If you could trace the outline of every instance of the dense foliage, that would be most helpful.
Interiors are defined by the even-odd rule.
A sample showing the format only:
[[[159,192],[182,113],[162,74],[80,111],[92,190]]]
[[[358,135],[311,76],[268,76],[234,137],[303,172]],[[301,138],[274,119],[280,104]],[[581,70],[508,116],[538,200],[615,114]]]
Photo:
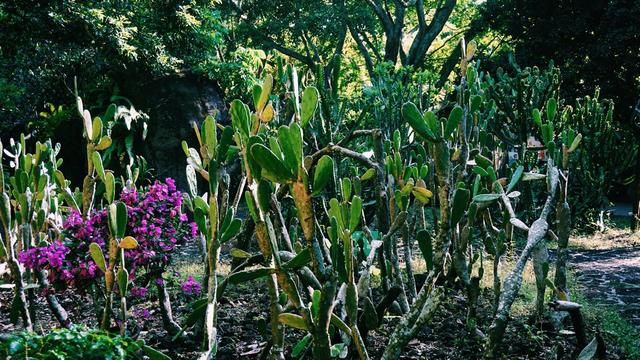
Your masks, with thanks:
[[[0,354],[5,358],[27,358],[37,360],[43,360],[71,358],[77,358],[103,360],[143,359],[144,343],[127,337],[112,336],[106,333],[81,327],[74,327],[70,329],[58,329],[41,336],[30,333],[17,333],[0,337]]]
[[[90,353],[83,357],[166,359],[137,338],[158,309],[167,343],[181,342],[208,360],[217,357],[221,344],[220,309],[236,305],[225,299],[241,285],[259,288],[265,305],[257,323],[262,358],[397,358],[454,296],[463,306],[460,329],[478,358],[494,359],[512,355],[505,341],[513,324],[516,299],[531,308],[532,322],[551,335],[571,335],[570,348],[582,360],[603,351],[599,332],[589,344],[580,305],[574,302],[568,265],[571,231],[603,228],[602,214],[617,186],[635,184],[640,196],[640,176],[632,176],[640,161],[640,145],[627,131],[636,127],[631,102],[638,92],[637,35],[632,17],[638,10],[635,3],[619,0],[581,4],[570,2],[417,0],[317,1],[76,1],[6,1],[0,5],[0,260],[7,263],[11,293],[10,320],[28,332],[0,336],[0,355],[25,358],[35,351],[44,359]],[[156,179],[142,153],[148,144],[147,131],[166,132],[157,138],[174,144],[179,153],[160,153],[185,167],[186,183],[180,190],[172,178]],[[94,324],[100,332],[74,326],[61,295],[88,299],[91,314],[82,314],[81,322]],[[181,112],[173,121],[182,125],[163,130],[158,111],[169,106],[203,117],[187,124]],[[38,335],[40,296],[63,330]],[[168,76],[190,83],[164,97],[148,96],[149,87],[161,87]],[[228,98],[218,106],[201,79],[218,82]],[[179,253],[197,270],[181,276],[172,268]],[[531,298],[519,297],[528,271],[533,279]],[[139,110],[130,98],[145,102],[156,118]],[[183,93],[205,97],[185,108]],[[538,343],[558,357],[570,350]],[[565,310],[571,312],[570,320],[558,320]],[[614,100],[625,110],[614,112]]]

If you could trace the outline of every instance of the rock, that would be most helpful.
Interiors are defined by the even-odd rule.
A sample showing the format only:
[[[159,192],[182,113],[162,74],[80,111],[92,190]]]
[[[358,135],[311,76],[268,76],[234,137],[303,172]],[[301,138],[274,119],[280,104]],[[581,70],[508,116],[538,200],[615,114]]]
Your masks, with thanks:
[[[181,148],[181,141],[185,140],[193,147],[197,147],[197,141],[192,126],[193,121],[200,124],[208,114],[213,114],[216,110],[220,112],[219,121],[224,124],[229,124],[229,118],[222,91],[217,83],[197,74],[188,73],[170,75],[153,80],[141,86],[140,91],[136,91],[130,98],[137,107],[149,115],[149,129],[147,138],[143,147],[143,154],[149,164],[156,172],[159,179],[170,177],[175,179],[179,189],[187,190],[187,185],[185,172],[186,160],[184,153]]]

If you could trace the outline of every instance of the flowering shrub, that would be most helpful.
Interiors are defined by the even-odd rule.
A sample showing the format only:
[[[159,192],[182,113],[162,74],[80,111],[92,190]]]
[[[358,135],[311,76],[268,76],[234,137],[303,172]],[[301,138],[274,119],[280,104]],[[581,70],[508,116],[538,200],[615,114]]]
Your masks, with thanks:
[[[199,295],[202,289],[202,287],[200,283],[194,280],[192,276],[189,276],[187,280],[185,282],[181,284],[181,288],[183,293],[188,296],[194,296]]]
[[[148,292],[148,289],[145,287],[132,287],[130,290],[130,295],[134,297],[143,298],[145,298]]]
[[[183,194],[176,189],[174,180],[167,178],[164,183],[157,181],[144,192],[139,192],[135,189],[124,189],[119,198],[126,205],[128,217],[127,235],[133,236],[138,241],[138,247],[125,252],[125,259],[131,279],[135,278],[137,271],[141,269],[148,273],[160,276],[170,262],[172,253],[177,245],[196,236],[197,232],[197,224],[189,222],[186,215],[181,212]],[[86,220],[76,211],[71,212],[64,223],[63,240],[58,240],[45,247],[33,248],[20,254],[20,260],[28,269],[49,269],[49,281],[57,286],[85,287],[102,274],[89,255],[89,244],[94,242],[101,246],[106,257],[108,257],[106,246],[109,237],[107,209],[101,209],[93,212]],[[146,297],[146,288],[138,288],[137,296]]]

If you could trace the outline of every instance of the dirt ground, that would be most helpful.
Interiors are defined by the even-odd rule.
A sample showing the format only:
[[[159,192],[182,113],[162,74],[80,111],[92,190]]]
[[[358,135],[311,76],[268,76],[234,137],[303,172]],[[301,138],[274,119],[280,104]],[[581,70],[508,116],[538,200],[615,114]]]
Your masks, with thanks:
[[[603,301],[623,302],[629,305],[631,319],[638,319],[637,299],[640,294],[640,283],[637,279],[640,251],[624,246],[614,247],[614,243],[630,243],[628,237],[611,235],[608,250],[590,248],[587,242],[579,239],[573,239],[572,259],[577,278],[587,295],[592,288],[596,294],[610,294],[603,297]],[[261,281],[227,288],[219,308],[219,359],[258,359],[269,335],[267,330],[268,306],[266,287]],[[462,292],[450,291],[433,320],[405,349],[401,359],[477,359],[481,357],[483,341],[477,335],[468,333],[465,326],[467,304]],[[506,334],[504,350],[507,359],[570,359],[576,354],[573,337],[558,331],[547,321],[538,321],[530,317],[533,304],[523,293],[515,305],[523,310],[514,313]],[[142,302],[132,301],[132,311],[146,308],[149,312],[148,319],[141,316],[134,317],[135,324],[132,328],[135,336],[145,339],[148,343],[177,360],[197,359],[199,345],[192,335],[173,341],[164,331],[153,292],[150,298]],[[60,295],[60,300],[69,313],[73,322],[95,327],[97,322],[91,298],[87,295],[83,296],[68,291]],[[188,274],[198,278],[202,273],[197,246],[193,243],[183,249],[172,270],[178,278],[184,279]],[[386,317],[382,326],[369,334],[367,345],[372,359],[379,358],[399,317],[390,315]],[[0,334],[21,329],[9,322],[9,308],[11,293],[0,289]],[[484,325],[479,329],[487,334],[490,320],[492,293],[488,288],[482,292],[479,304],[479,323]],[[38,296],[38,332],[59,326],[50,315],[43,297]],[[189,299],[176,294],[172,299],[175,316],[181,323],[189,313]],[[286,329],[288,352],[303,335],[298,331]],[[609,347],[610,359],[622,359],[614,347]],[[170,293],[180,294],[178,282],[168,283],[176,288]],[[302,357],[310,358],[308,351]],[[337,335],[333,341],[340,342]]]

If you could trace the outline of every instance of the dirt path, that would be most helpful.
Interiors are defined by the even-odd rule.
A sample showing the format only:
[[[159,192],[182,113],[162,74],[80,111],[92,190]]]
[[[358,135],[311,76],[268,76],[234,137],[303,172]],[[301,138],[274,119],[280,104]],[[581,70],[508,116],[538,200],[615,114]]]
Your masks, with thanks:
[[[596,302],[614,306],[633,324],[640,329],[640,247],[633,240],[634,235],[621,236],[617,234],[604,235],[594,243],[592,238],[589,245],[579,249],[571,249],[571,261],[573,269],[576,270],[577,280],[584,295]]]

